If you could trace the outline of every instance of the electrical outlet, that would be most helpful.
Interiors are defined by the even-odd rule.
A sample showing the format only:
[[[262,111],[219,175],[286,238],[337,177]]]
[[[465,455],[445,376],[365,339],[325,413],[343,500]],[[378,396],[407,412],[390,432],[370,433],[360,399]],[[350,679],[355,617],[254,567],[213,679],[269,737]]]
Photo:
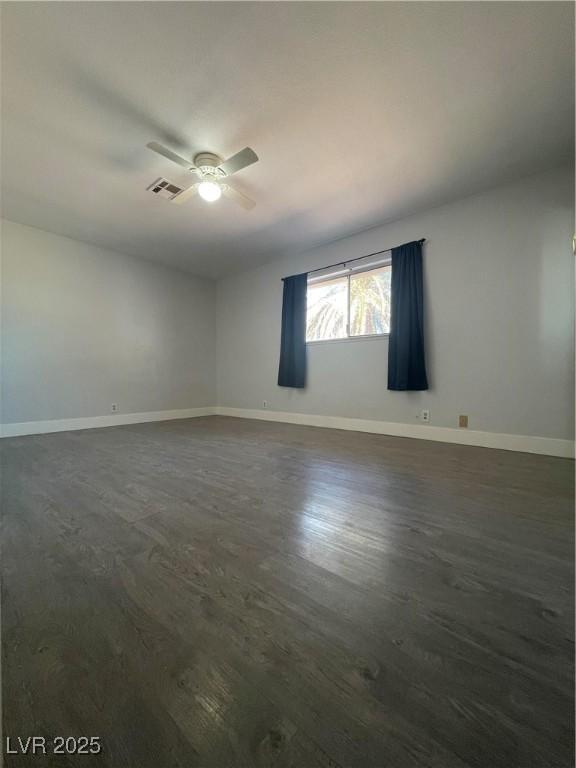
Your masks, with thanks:
[[[116,404],[112,404],[111,407],[111,412],[117,412],[118,410],[118,405]]]
[[[423,409],[422,411],[421,409],[420,417],[422,421],[427,423],[430,422],[430,411],[427,409]]]
[[[459,415],[459,422],[458,424],[459,428],[468,428],[468,415]]]
[[[266,409],[267,409],[268,405],[268,401],[267,400],[263,400],[263,408]]]

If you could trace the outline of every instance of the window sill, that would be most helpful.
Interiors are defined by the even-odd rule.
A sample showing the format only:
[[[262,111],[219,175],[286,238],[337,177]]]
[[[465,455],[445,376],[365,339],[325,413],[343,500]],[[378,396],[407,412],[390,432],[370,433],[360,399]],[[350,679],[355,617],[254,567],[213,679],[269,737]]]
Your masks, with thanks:
[[[361,341],[383,340],[389,338],[389,333],[384,334],[378,334],[358,336],[333,339],[314,340],[305,342],[307,346],[313,346],[329,344],[329,345],[339,343],[355,343]]]

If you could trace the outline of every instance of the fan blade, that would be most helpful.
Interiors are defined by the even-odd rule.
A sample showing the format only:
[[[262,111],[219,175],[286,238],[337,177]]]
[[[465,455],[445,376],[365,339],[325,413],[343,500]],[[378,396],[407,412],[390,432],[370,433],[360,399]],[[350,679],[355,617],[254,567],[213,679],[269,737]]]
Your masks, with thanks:
[[[153,151],[161,155],[175,163],[189,170],[191,170],[195,168],[194,164],[190,161],[186,160],[162,145],[156,142],[149,142],[146,146]]]
[[[242,193],[226,184],[223,188],[223,192],[225,196],[238,204],[242,207],[247,210],[251,210],[256,204],[254,201]]]
[[[258,157],[254,151],[251,148],[247,147],[236,154],[224,161],[219,167],[227,175],[231,175],[248,166],[258,161]]]
[[[196,194],[197,194],[197,184],[194,184],[188,188],[183,190],[174,197],[171,202],[177,204],[181,204],[185,202]]]

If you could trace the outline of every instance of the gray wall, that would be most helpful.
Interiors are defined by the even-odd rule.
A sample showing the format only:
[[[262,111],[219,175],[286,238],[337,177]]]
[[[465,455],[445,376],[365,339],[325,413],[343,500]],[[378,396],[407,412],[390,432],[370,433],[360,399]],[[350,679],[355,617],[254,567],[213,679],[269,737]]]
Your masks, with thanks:
[[[432,425],[456,426],[458,413],[468,413],[471,429],[572,439],[574,418],[574,261],[570,246],[573,223],[573,176],[570,170],[556,170],[393,223],[219,281],[216,300],[214,283],[80,242],[7,221],[2,226],[2,421],[6,423],[107,415],[115,402],[122,414],[218,405],[261,410],[265,399],[270,410],[415,423],[421,408],[430,408]],[[388,340],[378,339],[320,343],[309,347],[309,385],[305,391],[290,391],[276,386],[283,276],[345,259],[425,236],[425,277],[430,392],[421,393],[391,393],[386,390]]]
[[[468,413],[470,429],[571,439],[574,431],[574,259],[571,250],[574,205],[572,172],[562,168],[422,213],[220,281],[218,285],[217,321],[218,379],[218,405],[261,410],[265,399],[270,410],[415,423],[421,408],[430,408],[432,424],[456,427],[458,414]],[[281,389],[276,384],[280,333],[282,277],[360,255],[422,237],[428,238],[425,249],[428,369],[432,389],[422,393],[399,393],[386,391],[388,338],[321,343],[309,346],[309,385],[305,391]]]
[[[2,422],[8,423],[105,415],[110,414],[112,402],[118,404],[120,412],[133,413],[210,406],[215,402],[215,284],[180,272],[5,220],[2,227]]]

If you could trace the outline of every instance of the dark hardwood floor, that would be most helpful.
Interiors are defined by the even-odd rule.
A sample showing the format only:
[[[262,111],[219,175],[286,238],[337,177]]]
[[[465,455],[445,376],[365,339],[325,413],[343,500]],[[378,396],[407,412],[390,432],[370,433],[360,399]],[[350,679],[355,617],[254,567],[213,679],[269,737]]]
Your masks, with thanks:
[[[573,461],[374,435],[216,417],[2,440],[3,709],[5,737],[40,735],[51,739],[56,736],[100,736],[104,750],[98,756],[7,755],[5,766],[62,766],[256,768],[264,766],[303,768],[568,768],[574,765],[573,746]]]

